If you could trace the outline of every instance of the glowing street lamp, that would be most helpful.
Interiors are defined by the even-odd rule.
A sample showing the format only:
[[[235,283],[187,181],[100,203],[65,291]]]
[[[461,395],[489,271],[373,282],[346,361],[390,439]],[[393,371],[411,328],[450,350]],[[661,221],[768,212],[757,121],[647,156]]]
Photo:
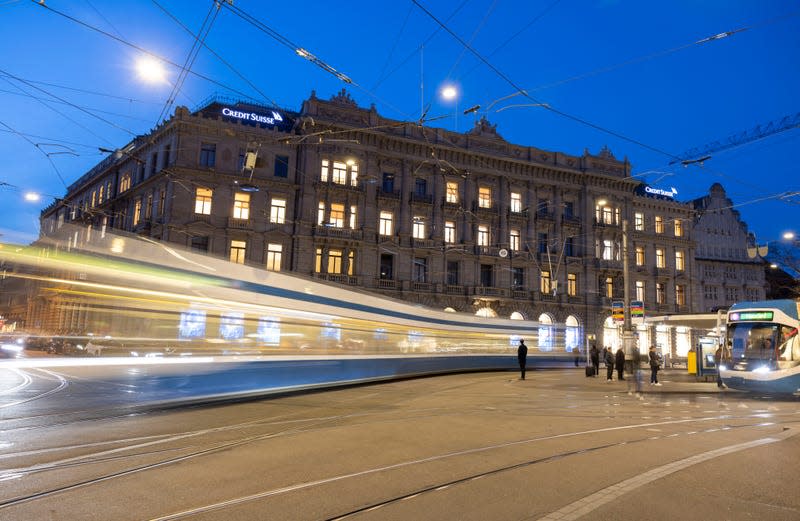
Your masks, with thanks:
[[[161,61],[149,56],[145,56],[138,59],[136,63],[136,70],[139,76],[139,78],[147,83],[158,84],[163,84],[168,83],[166,76],[166,71]]]
[[[30,202],[36,202],[40,201],[41,197],[39,193],[33,192],[25,192],[24,197],[25,201]]]
[[[455,120],[454,127],[455,131],[458,131],[458,100],[459,92],[455,85],[444,85],[440,92],[441,98],[447,101],[455,101]]]

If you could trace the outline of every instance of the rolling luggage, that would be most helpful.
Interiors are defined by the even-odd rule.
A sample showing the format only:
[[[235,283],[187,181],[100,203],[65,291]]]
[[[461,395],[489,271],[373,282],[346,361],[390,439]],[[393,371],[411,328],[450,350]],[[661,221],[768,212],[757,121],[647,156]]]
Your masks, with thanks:
[[[587,366],[585,367],[586,377],[593,377],[594,375],[594,366]]]

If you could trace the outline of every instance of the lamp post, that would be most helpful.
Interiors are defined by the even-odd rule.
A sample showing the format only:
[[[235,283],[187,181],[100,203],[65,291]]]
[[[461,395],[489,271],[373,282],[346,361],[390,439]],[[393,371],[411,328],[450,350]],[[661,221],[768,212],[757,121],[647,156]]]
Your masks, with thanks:
[[[627,219],[622,219],[623,266],[623,305],[624,313],[622,342],[623,340],[623,347],[626,357],[630,356],[637,392],[639,384],[637,372],[640,368],[632,364],[638,364],[638,356],[634,356],[635,342],[635,337],[631,326],[630,303],[630,280],[629,265],[628,242],[628,223]]]

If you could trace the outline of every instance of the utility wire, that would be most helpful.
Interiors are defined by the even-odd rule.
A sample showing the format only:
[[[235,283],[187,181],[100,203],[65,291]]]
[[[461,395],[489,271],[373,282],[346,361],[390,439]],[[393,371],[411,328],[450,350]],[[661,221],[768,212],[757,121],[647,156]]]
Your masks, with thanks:
[[[48,86],[63,89],[79,92],[87,94],[111,98],[129,102],[133,102],[145,104],[162,104],[158,101],[148,101],[131,98],[105,93],[72,87],[63,85],[40,81],[26,79],[29,83]]]
[[[274,106],[278,107],[280,105],[262,91],[251,81],[244,75],[240,72],[229,62],[216,52],[203,41],[200,41],[201,45],[240,78],[248,84],[251,88],[262,96],[262,98],[268,101]],[[199,39],[198,36],[175,16],[164,7],[156,0],[152,0],[153,3],[195,39]]]
[[[31,140],[25,135],[19,132],[4,122],[0,120],[0,125],[4,126],[10,131],[19,136],[35,148],[46,157],[49,162],[59,178],[66,189],[69,189],[62,175],[56,166],[49,154],[44,151],[39,145]]]
[[[125,40],[85,22],[53,8],[44,3],[39,2],[35,0],[29,0],[33,3],[51,12],[67,19],[90,30],[94,31],[125,45],[172,66],[180,69],[180,65],[172,61],[153,52]],[[226,90],[237,94],[245,98],[250,98],[251,96],[235,88],[222,83],[207,76],[201,74],[194,71],[189,71],[192,75],[214,84]]]
[[[476,51],[466,42],[445,25],[429,11],[416,0],[410,0],[437,23],[454,38],[502,79],[523,95],[535,103],[540,104],[545,109],[566,118],[631,143],[674,159],[679,159],[678,157],[670,153],[619,133],[557,109],[546,103],[533,97],[485,58]]]
[[[98,113],[101,113],[119,117],[131,119],[143,122],[149,122],[149,120],[142,118],[100,109],[87,107],[83,106],[84,109]],[[8,90],[0,89],[0,93],[10,94],[10,95],[27,97],[39,101],[45,101],[53,103],[66,104],[61,101],[41,98],[29,93],[21,92],[15,92]]]

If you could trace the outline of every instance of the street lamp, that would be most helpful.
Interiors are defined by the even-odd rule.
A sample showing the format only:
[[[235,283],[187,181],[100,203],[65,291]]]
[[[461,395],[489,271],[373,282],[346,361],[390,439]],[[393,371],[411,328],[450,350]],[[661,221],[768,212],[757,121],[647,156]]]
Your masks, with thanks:
[[[459,92],[456,86],[452,84],[449,84],[442,87],[440,94],[442,98],[447,101],[453,101],[455,104],[455,113],[454,115],[455,119],[454,128],[457,133],[458,127],[457,123],[458,119],[458,98]]]

